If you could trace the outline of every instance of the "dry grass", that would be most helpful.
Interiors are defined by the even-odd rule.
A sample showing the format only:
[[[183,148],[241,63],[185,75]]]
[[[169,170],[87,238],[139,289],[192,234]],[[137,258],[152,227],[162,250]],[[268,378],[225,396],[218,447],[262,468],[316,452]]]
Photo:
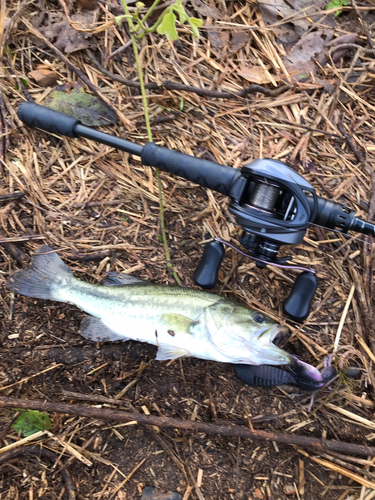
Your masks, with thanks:
[[[214,24],[219,33],[244,33],[243,46],[233,51],[229,42],[220,51],[204,36],[194,43],[185,28],[180,30],[181,40],[174,45],[154,34],[139,44],[146,82],[172,81],[212,90],[237,91],[248,84],[237,75],[240,68],[260,65],[291,84],[291,88],[273,99],[257,93],[241,99],[207,99],[188,92],[148,91],[148,98],[154,141],[161,145],[238,168],[257,158],[270,157],[289,162],[315,187],[319,195],[347,204],[362,218],[375,220],[374,151],[375,102],[373,92],[374,60],[364,35],[339,63],[328,62],[315,82],[299,84],[292,81],[282,61],[285,49],[275,42],[272,30],[265,30],[255,3],[228,2],[221,21]],[[40,104],[52,89],[40,87],[27,75],[40,64],[57,72],[60,84],[77,80],[76,74],[48,48],[44,49],[22,22],[35,12],[35,6],[20,2],[7,9],[3,2],[0,27],[5,24],[1,87],[0,178],[0,226],[2,243],[17,242],[28,256],[43,242],[55,247],[77,274],[87,280],[98,282],[112,269],[169,284],[173,283],[163,259],[155,173],[127,154],[89,141],[55,137],[24,127],[15,114],[23,99],[21,78],[28,80],[27,92]],[[374,285],[374,242],[368,238],[335,234],[313,226],[307,233],[305,244],[283,250],[293,254],[293,263],[316,268],[320,282],[311,313],[303,325],[292,325],[291,349],[313,364],[321,367],[324,356],[336,352],[337,366],[354,365],[363,370],[361,380],[350,384],[340,379],[333,388],[323,390],[311,414],[306,414],[308,402],[289,395],[283,388],[264,391],[243,386],[235,380],[229,367],[205,362],[176,361],[169,366],[153,363],[126,394],[128,405],[158,414],[188,418],[241,420],[253,417],[252,425],[286,430],[362,443],[373,439]],[[76,476],[77,498],[134,498],[146,482],[185,493],[185,498],[284,498],[286,487],[294,484],[296,497],[373,498],[373,480],[360,469],[372,472],[373,460],[357,463],[355,473],[326,458],[304,456],[287,447],[279,452],[271,446],[253,444],[153,430],[144,431],[115,427],[75,418],[67,419],[54,415],[54,437],[43,438],[43,445],[68,459],[73,456],[81,462]],[[119,347],[119,357],[106,357],[98,352],[92,359],[78,358],[46,375],[31,377],[51,366],[50,350],[87,346],[78,335],[78,316],[72,307],[39,303],[7,293],[4,281],[18,266],[5,247],[0,246],[0,382],[5,395],[54,400],[60,397],[53,387],[119,400],[120,380],[135,378],[140,362],[137,356],[153,357],[152,349]],[[172,261],[184,285],[193,286],[192,275],[201,254],[204,235],[209,233],[237,244],[239,229],[227,210],[227,198],[161,172],[168,238]],[[224,262],[216,292],[226,294],[285,322],[280,309],[295,276],[288,271],[269,268],[262,270],[229,249]],[[102,74],[82,51],[66,56],[116,109],[120,120],[111,133],[144,144],[147,140],[140,94]],[[11,467],[0,471],[0,485],[6,498],[64,498],[57,475],[34,472],[29,463],[24,485],[11,482]],[[99,48],[106,69],[125,78],[137,80],[130,49],[111,59],[107,57],[127,40],[125,30],[108,26],[90,39],[93,51]],[[21,439],[11,431],[2,439],[5,447]],[[3,195],[23,191],[24,198],[1,200]],[[336,25],[336,37],[347,33],[346,25]],[[89,472],[87,461],[94,462],[98,476]],[[325,80],[336,85],[330,92],[320,83]],[[169,390],[162,390],[163,377],[168,378]],[[103,24],[111,18],[109,12],[101,18]],[[60,6],[48,4],[50,10],[61,10]],[[183,390],[172,390],[177,380]],[[2,412],[4,422],[11,413]]]

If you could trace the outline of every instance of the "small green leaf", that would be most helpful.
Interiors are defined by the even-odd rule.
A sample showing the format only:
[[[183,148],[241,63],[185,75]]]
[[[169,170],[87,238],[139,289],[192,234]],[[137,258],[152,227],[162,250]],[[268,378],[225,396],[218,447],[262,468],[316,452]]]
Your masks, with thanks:
[[[143,8],[144,6],[145,8],[145,4],[143,2],[139,1],[137,2],[136,3],[136,8],[139,10]]]
[[[157,237],[160,243],[163,243],[163,239],[162,235],[158,234],[160,235],[157,235]]]
[[[194,36],[198,38],[199,38],[199,33],[198,28],[200,28],[202,26],[203,22],[203,20],[192,17],[187,19],[192,29],[193,35]]]
[[[184,99],[182,96],[180,99],[180,104],[179,109],[182,113],[184,106]]]
[[[178,33],[177,33],[175,25],[176,21],[176,17],[174,13],[172,12],[168,12],[164,17],[160,25],[156,31],[160,34],[164,34],[171,40],[177,40],[178,38]]]
[[[21,413],[12,425],[13,429],[17,432],[21,432],[23,436],[27,437],[32,435],[39,431],[44,430],[50,430],[52,426],[49,418],[46,413],[37,411],[31,410],[16,409],[16,411],[20,411]]]
[[[172,5],[173,10],[178,13],[179,17],[179,21],[181,24],[185,23],[188,19],[185,9],[182,5],[179,5],[175,4],[177,5]]]
[[[348,4],[348,0],[331,0],[327,6],[326,5],[326,10],[328,10],[339,7],[347,6]],[[342,12],[341,10],[335,12],[335,17],[339,16]]]
[[[26,79],[24,78],[20,78],[20,79],[25,87],[27,88],[28,87],[28,83]]]

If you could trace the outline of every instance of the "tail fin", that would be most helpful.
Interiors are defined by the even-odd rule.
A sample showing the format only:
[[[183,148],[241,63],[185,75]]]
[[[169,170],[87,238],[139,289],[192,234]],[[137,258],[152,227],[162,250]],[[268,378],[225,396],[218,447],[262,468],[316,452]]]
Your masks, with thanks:
[[[54,250],[47,245],[43,245],[37,249],[32,259],[30,269],[18,271],[9,278],[7,282],[7,288],[12,291],[26,296],[44,299],[54,300],[58,300],[58,289],[62,287],[69,280],[74,277],[73,273],[64,263]]]

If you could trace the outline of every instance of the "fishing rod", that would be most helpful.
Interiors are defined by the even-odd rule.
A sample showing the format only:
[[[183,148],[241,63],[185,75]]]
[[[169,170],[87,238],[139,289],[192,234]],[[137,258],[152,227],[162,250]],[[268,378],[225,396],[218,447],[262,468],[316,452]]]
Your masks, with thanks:
[[[243,230],[243,234],[239,241],[247,253],[219,238],[206,244],[200,261],[193,277],[196,284],[205,290],[214,288],[218,279],[218,272],[225,254],[224,245],[227,245],[254,260],[259,268],[271,265],[292,270],[302,271],[297,277],[289,295],[283,304],[283,312],[295,321],[303,321],[309,314],[312,300],[318,286],[318,280],[315,270],[297,266],[287,263],[292,257],[278,257],[281,245],[302,244],[307,228],[313,224],[343,232],[352,231],[375,237],[375,225],[356,217],[354,211],[345,206],[318,196],[312,185],[285,163],[272,159],[258,159],[244,166],[240,170],[162,147],[151,142],[141,145],[82,125],[79,120],[35,103],[25,102],[19,106],[18,116],[27,125],[49,132],[73,138],[83,137],[129,153],[139,157],[144,165],[158,168],[230,197],[228,209]]]

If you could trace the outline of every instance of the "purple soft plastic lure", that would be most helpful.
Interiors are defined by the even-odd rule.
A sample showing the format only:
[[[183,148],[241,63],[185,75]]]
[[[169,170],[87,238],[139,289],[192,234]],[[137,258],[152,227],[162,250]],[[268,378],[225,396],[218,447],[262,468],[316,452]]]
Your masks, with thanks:
[[[336,369],[331,365],[331,360],[328,358],[323,370],[321,372],[316,368],[311,365],[300,360],[294,356],[292,356],[294,363],[293,365],[289,366],[289,370],[293,375],[299,388],[308,391],[315,391],[325,386],[331,380],[336,376]]]

